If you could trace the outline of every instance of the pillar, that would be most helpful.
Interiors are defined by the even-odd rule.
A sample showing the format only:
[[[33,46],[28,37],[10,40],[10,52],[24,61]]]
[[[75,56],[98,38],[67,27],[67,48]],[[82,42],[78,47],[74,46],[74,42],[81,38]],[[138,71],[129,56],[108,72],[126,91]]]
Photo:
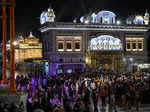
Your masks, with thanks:
[[[7,84],[8,83],[7,79],[6,70],[6,63],[7,65],[6,60],[7,59],[6,52],[6,43],[7,39],[6,41],[7,35],[7,20],[6,9],[6,5],[2,6],[2,27],[3,31],[2,29],[3,36],[2,45],[3,43],[2,48],[2,79],[1,83],[3,84]],[[2,0],[3,3],[7,2],[5,1],[7,0]]]
[[[116,22],[115,17],[113,17],[113,24],[117,23]]]
[[[12,92],[16,92],[16,88],[15,73],[15,64],[14,49],[14,44],[13,44],[15,36],[15,25],[14,20],[15,22],[14,17],[15,11],[14,13],[15,1],[14,0],[10,0],[10,58],[11,56],[10,61],[10,74],[11,72],[10,76],[11,74],[10,79],[10,86],[9,91]]]

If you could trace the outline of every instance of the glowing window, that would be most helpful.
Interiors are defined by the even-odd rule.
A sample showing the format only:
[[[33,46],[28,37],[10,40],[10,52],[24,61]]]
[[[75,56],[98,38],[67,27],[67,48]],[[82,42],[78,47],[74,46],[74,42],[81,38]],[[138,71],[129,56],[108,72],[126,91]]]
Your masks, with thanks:
[[[142,49],[142,43],[138,43],[138,49]]]
[[[58,50],[59,51],[64,51],[64,45],[63,41],[58,41],[58,46],[57,44]]]
[[[132,43],[132,48],[135,49],[136,49],[136,43]]]
[[[127,49],[131,49],[130,43],[127,43]]]
[[[66,42],[66,45],[67,49],[72,49],[72,42]]]
[[[58,49],[63,49],[63,42],[59,42],[58,45]]]
[[[144,38],[135,38],[131,37],[133,38],[126,38],[126,50],[129,51],[143,51],[143,42]],[[128,44],[127,46],[128,42],[131,46],[130,45],[130,49],[128,49]]]
[[[80,42],[75,42],[75,49],[80,49]]]

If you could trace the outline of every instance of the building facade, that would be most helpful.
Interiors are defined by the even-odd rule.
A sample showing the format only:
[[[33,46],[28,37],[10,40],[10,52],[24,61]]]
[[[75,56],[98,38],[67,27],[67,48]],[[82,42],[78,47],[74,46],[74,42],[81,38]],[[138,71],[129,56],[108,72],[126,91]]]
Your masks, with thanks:
[[[79,71],[84,71],[88,69],[96,70],[97,69],[109,69],[117,71],[133,71],[138,69],[138,64],[143,64],[147,62],[147,46],[146,33],[150,27],[149,25],[149,14],[146,12],[144,16],[139,15],[132,17],[127,18],[125,23],[123,23],[117,19],[116,14],[112,12],[108,11],[101,11],[96,14],[95,13],[81,17],[78,23],[75,19],[72,23],[62,22],[55,22],[55,14],[51,8],[46,12],[41,14],[41,27],[40,29],[42,34],[43,52],[43,57],[50,60],[49,65],[49,74],[55,75],[55,74],[63,72],[67,73]],[[53,12],[48,12],[51,10]],[[51,15],[51,17],[46,15]]]

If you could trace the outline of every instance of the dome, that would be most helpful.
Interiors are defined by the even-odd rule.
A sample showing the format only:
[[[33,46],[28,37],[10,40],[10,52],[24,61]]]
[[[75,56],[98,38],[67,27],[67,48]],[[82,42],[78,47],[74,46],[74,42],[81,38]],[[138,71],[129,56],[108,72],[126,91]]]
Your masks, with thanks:
[[[133,16],[129,16],[126,20],[126,24],[133,24],[133,22],[135,17]]]
[[[135,16],[135,18],[133,22],[135,23],[133,24],[143,24],[144,23],[144,19],[143,16],[137,15],[139,16]]]
[[[107,16],[112,17],[116,17],[116,14],[110,11],[102,11],[98,12],[97,16],[103,16],[101,17]]]
[[[40,16],[40,23],[43,24],[47,22],[54,22],[55,18],[55,15],[53,10],[50,6],[47,11],[43,11]]]
[[[48,9],[47,16],[50,17],[54,17],[55,15],[53,9],[49,8]]]
[[[96,14],[97,13],[91,13],[81,17],[80,20],[81,23],[94,23],[109,24],[115,24],[116,23],[116,19],[115,19],[116,17],[115,13],[114,13],[110,11],[101,11]]]
[[[116,14],[110,11],[100,11],[99,13],[98,11],[97,18],[98,23],[107,24],[115,24],[116,22],[115,17],[116,19]]]

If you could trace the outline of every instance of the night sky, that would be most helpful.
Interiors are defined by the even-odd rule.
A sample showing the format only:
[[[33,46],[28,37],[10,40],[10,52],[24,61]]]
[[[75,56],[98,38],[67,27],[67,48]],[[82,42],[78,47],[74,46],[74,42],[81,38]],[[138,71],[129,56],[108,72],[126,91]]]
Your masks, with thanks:
[[[150,4],[145,0],[16,0],[16,9],[15,20],[16,26],[16,36],[20,35],[20,34],[24,35],[28,35],[29,32],[37,30],[40,24],[40,22],[39,17],[42,12],[48,8],[50,3],[55,12],[56,16],[56,21],[63,21],[67,22],[71,21],[72,22],[74,18],[78,18],[90,12],[90,11],[95,12],[97,12],[101,10],[108,10],[113,12],[118,16],[122,18],[126,18],[129,15],[142,14],[143,16],[146,10],[147,9],[150,14]],[[0,22],[1,24],[1,20]]]

